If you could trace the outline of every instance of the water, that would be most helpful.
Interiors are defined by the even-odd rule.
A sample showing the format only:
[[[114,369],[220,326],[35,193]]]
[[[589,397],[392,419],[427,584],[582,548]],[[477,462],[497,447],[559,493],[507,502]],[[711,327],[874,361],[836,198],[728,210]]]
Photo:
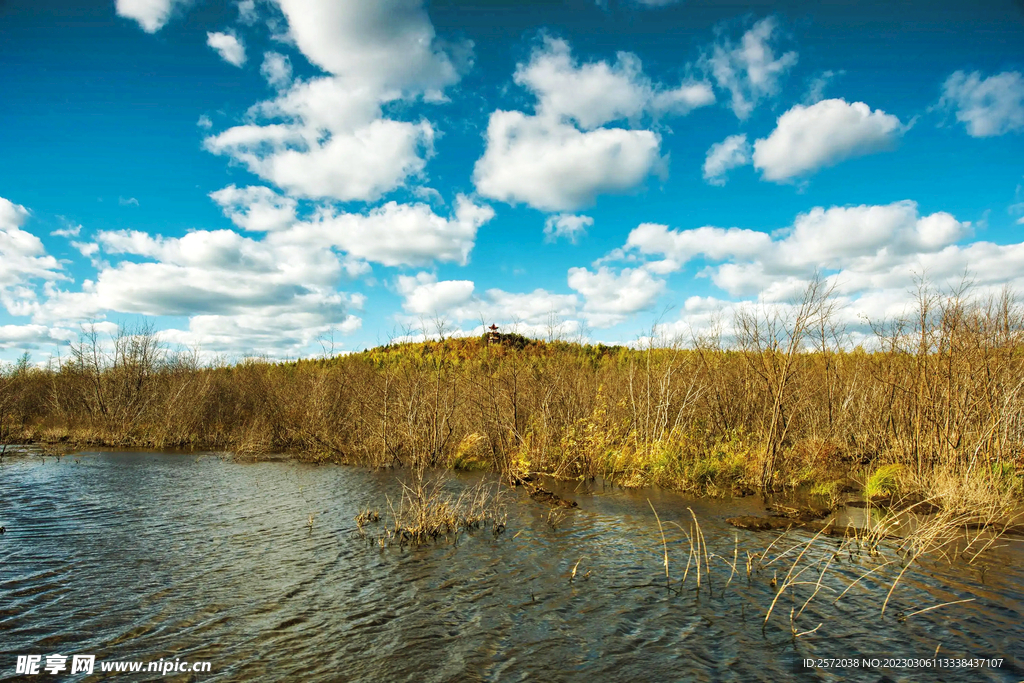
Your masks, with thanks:
[[[397,493],[396,474],[283,462],[239,463],[214,455],[105,452],[44,459],[37,456],[3,459],[0,471],[0,586],[0,680],[14,680],[16,654],[93,654],[102,660],[179,660],[211,662],[208,674],[120,674],[126,680],[277,680],[342,681],[567,680],[622,681],[881,680],[1020,681],[1024,676],[1022,659],[1024,568],[1022,543],[1009,541],[971,566],[935,562],[905,573],[883,618],[878,614],[890,582],[867,577],[834,606],[832,596],[880,560],[842,557],[825,575],[824,588],[795,623],[797,630],[819,630],[794,639],[788,614],[795,604],[786,592],[762,632],[762,621],[775,593],[769,581],[789,570],[787,557],[747,578],[744,553],[763,549],[776,535],[737,530],[723,522],[728,515],[764,513],[757,498],[708,502],[656,491],[629,492],[598,486],[588,491],[560,490],[580,503],[553,526],[547,522],[550,508],[510,493],[508,531],[498,537],[483,529],[452,544],[380,549],[358,534],[353,519],[367,504],[384,509],[384,495]],[[669,520],[687,526],[691,507],[700,521],[710,553],[740,561],[728,589],[729,568],[721,557],[712,557],[711,593],[695,591],[693,566],[681,595],[665,590],[662,541],[648,499],[666,524],[672,578],[681,578],[690,546]],[[940,657],[1004,658],[1003,668],[926,670],[885,667],[807,670],[804,658],[928,658],[940,647]],[[897,615],[941,603],[974,598],[969,602],[937,609],[899,621]],[[775,546],[781,550],[808,536],[795,532]],[[789,591],[805,598],[814,587],[805,584]],[[65,674],[47,680],[82,680]],[[568,577],[578,561],[577,580]]]

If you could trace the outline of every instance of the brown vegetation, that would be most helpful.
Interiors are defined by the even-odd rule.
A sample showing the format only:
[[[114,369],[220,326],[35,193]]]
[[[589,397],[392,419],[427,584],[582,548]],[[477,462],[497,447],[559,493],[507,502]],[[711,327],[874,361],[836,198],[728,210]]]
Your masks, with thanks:
[[[940,504],[1021,492],[1024,479],[1024,320],[1012,297],[970,300],[962,290],[940,299],[922,288],[915,315],[874,325],[877,350],[852,349],[835,323],[829,294],[816,282],[793,308],[752,310],[738,317],[736,342],[727,346],[714,333],[674,343],[646,343],[637,348],[536,341],[512,334],[491,345],[482,337],[391,345],[335,358],[279,363],[251,360],[228,366],[203,366],[195,355],[166,353],[150,329],[123,331],[109,345],[88,329],[68,356],[40,370],[23,363],[0,372],[0,443],[61,442],[75,445],[215,449],[250,456],[287,451],[314,461],[499,471],[512,482],[534,471],[562,478],[606,477],[626,486],[656,485],[712,495],[750,487],[772,489],[810,484],[823,496],[834,498],[851,477],[892,494],[915,491]]]
[[[374,510],[365,510],[356,517],[358,531],[365,537],[372,538],[381,548],[391,545],[420,545],[441,540],[450,540],[457,543],[460,533],[488,527],[495,537],[503,533],[508,522],[500,486],[481,482],[472,487],[465,488],[457,495],[446,490],[446,478],[441,476],[429,481],[422,470],[417,472],[411,482],[402,482],[402,496],[396,503],[387,498],[387,510],[382,527],[376,535],[369,536],[365,527],[381,521],[381,515]]]

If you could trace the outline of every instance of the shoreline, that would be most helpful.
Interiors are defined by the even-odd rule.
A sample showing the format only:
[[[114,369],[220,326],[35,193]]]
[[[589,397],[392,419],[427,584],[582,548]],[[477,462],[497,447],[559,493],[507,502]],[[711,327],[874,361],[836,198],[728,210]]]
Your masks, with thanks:
[[[725,501],[757,497],[764,509],[762,515],[742,515],[724,520],[738,528],[753,531],[787,531],[801,529],[814,533],[848,538],[865,532],[865,528],[837,525],[839,516],[857,509],[878,510],[883,520],[909,515],[919,518],[927,518],[947,512],[946,508],[915,493],[873,500],[864,496],[864,488],[848,487],[839,499],[826,500],[823,496],[813,494],[814,486],[808,485],[772,491],[721,492],[712,495],[657,485],[628,486],[612,477],[602,479],[602,485],[637,493],[645,491],[662,491],[700,500]],[[236,463],[289,462],[320,466],[330,465],[361,468],[376,472],[405,472],[416,475],[416,470],[401,464],[389,467],[381,467],[366,463],[312,458],[305,454],[292,452],[245,454],[214,448],[163,448],[151,446],[113,445],[93,442],[39,441],[2,445],[0,459],[37,456],[61,458],[94,452],[187,455],[205,454],[223,456]],[[575,480],[542,472],[533,472],[513,482],[506,481],[498,471],[482,469],[429,468],[429,472],[440,477],[474,473],[493,477],[510,488],[525,487],[531,499],[541,504],[571,509],[577,506],[575,501],[548,490],[544,486],[559,490],[564,495],[569,483]],[[967,532],[990,531],[997,534],[1024,537],[1024,504],[1004,515],[993,515],[991,510],[954,510],[958,515],[957,526]],[[586,483],[595,484],[596,477]]]

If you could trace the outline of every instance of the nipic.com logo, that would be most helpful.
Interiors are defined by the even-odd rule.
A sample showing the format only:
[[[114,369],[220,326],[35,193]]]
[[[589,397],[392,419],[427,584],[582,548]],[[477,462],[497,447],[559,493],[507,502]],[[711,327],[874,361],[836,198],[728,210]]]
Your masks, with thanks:
[[[209,673],[212,665],[207,661],[188,662],[179,659],[169,660],[162,659],[148,662],[136,661],[102,661],[97,664],[95,655],[75,655],[69,656],[56,653],[44,655],[17,655],[15,673],[20,675],[59,674],[93,674],[95,669],[105,673],[137,673],[144,672],[165,675],[183,673]]]

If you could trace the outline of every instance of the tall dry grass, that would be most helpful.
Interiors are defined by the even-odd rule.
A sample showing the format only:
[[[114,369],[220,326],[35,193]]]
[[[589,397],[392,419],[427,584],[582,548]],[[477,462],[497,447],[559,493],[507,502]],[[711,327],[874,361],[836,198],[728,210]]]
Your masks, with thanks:
[[[832,492],[852,475],[864,482],[879,466],[896,466],[901,495],[915,489],[926,497],[987,499],[1024,490],[1024,316],[1010,294],[982,300],[961,289],[941,298],[922,287],[914,314],[875,324],[876,350],[852,349],[835,319],[830,293],[817,283],[790,309],[751,309],[736,320],[737,338],[727,345],[717,333],[671,343],[654,339],[632,348],[531,340],[511,333],[492,346],[476,338],[393,345],[335,358],[281,363],[252,360],[232,365],[206,366],[193,354],[169,354],[151,328],[128,329],[108,341],[87,329],[66,356],[39,370],[23,362],[0,372],[0,442],[36,441],[138,447],[223,449],[250,456],[290,451],[312,460],[391,466],[492,469],[516,479],[539,471],[563,478],[606,477],[628,486],[657,485],[711,495],[749,486],[769,489],[815,483]]]

